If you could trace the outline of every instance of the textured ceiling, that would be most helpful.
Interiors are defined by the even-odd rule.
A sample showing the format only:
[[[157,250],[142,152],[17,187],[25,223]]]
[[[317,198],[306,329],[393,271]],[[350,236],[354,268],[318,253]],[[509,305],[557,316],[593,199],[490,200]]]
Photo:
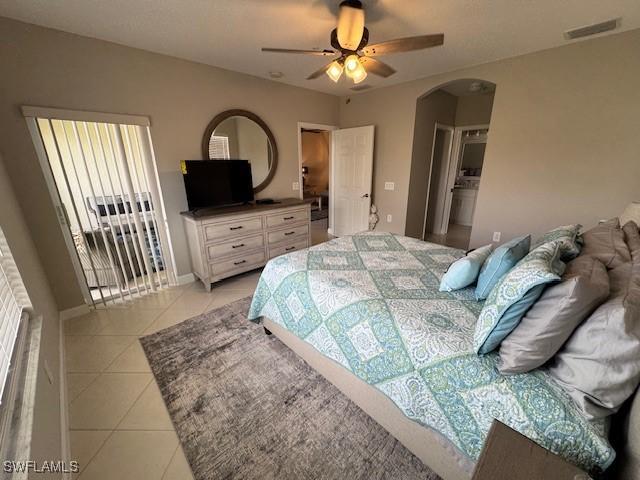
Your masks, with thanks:
[[[329,47],[329,33],[334,27],[338,1],[315,0],[0,0],[0,15],[65,31],[217,66],[266,78],[272,70],[285,74],[278,81],[338,95],[351,94],[352,83],[344,78],[336,85],[325,76],[309,82],[304,78],[327,62],[326,58],[260,52],[261,46],[309,49]],[[429,33],[445,33],[445,46],[427,50],[380,57],[399,72],[386,80],[369,74],[365,82],[374,87],[386,86],[468,66],[567,44],[563,36],[565,30],[621,16],[623,21],[617,32],[640,27],[640,11],[638,0],[402,0],[364,0],[371,43],[401,37]]]

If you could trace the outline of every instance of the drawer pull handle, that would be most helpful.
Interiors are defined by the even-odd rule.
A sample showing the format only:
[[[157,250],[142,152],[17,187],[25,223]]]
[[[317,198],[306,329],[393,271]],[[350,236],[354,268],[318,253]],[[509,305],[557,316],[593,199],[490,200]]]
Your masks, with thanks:
[[[237,245],[232,245],[232,247],[233,249],[238,248],[244,247],[245,245],[246,244],[242,243]]]
[[[285,248],[285,251],[290,251],[295,249],[296,247],[294,246],[289,247]]]
[[[240,265],[246,263],[246,260],[241,260],[243,261],[234,262],[234,265]]]
[[[296,232],[292,231],[290,232],[285,232],[284,235],[287,236],[291,235],[295,233]]]
[[[229,227],[230,230],[236,230],[241,229],[244,227],[242,226],[238,226],[236,227]]]
[[[294,216],[290,216],[286,217],[284,217],[282,218],[286,221],[287,220],[291,220],[295,218]]]

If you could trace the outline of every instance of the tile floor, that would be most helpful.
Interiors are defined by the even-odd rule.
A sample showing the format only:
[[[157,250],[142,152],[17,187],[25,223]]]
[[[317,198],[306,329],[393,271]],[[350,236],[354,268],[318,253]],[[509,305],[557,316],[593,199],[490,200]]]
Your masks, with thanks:
[[[138,300],[128,307],[117,306],[98,309],[84,316],[68,320],[65,325],[66,357],[70,431],[72,458],[79,461],[81,470],[75,478],[83,480],[185,480],[193,478],[159,391],[137,338],[175,324],[225,304],[252,294],[257,283],[260,271],[254,271],[219,283],[209,294],[199,282],[156,293]]]
[[[311,223],[310,233],[312,245],[316,245],[327,241],[336,237],[334,237],[327,232],[328,226],[328,219],[325,219],[313,221]]]
[[[446,235],[428,234],[426,238],[427,241],[444,245],[454,248],[465,250],[468,250],[471,232],[471,226],[466,226],[454,224],[449,224],[448,231]]]

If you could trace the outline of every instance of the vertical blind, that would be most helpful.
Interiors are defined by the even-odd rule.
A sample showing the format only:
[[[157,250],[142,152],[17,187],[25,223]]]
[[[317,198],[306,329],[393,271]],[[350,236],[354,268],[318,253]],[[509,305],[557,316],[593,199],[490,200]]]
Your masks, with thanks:
[[[212,135],[210,139],[209,146],[209,159],[230,159],[229,138],[225,136],[218,136]]]
[[[62,211],[59,215],[62,223],[68,225],[87,286],[91,290],[92,300],[104,303],[130,300],[134,297],[169,286],[174,280],[169,258],[168,235],[148,127],[143,126],[45,118],[37,118],[37,124],[60,199]]]
[[[17,337],[23,310],[30,308],[30,303],[20,275],[14,261],[1,228],[0,229],[0,402],[10,371],[10,364]]]

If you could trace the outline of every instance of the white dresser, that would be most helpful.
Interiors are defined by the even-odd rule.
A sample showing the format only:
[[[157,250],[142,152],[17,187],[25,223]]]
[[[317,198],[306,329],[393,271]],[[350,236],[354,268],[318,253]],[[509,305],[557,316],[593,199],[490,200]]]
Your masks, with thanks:
[[[193,272],[204,284],[209,292],[211,284],[228,277],[264,266],[268,260],[277,256],[310,246],[310,204],[297,199],[285,199],[276,204],[228,207],[199,212],[196,216],[190,212],[182,212],[189,247]]]

